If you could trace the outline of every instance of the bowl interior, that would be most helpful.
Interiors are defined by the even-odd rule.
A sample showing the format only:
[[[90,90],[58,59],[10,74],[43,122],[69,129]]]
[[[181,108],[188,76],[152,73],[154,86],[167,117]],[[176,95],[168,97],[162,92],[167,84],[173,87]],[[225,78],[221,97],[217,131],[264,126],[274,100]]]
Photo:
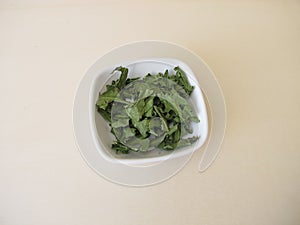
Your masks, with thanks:
[[[206,107],[205,105],[203,96],[199,85],[195,76],[189,67],[184,63],[175,59],[145,59],[137,61],[119,64],[102,70],[98,74],[93,81],[90,94],[90,110],[92,130],[97,148],[100,154],[106,159],[112,161],[123,161],[127,163],[140,163],[160,161],[170,157],[179,157],[183,155],[190,154],[195,150],[200,148],[204,143],[207,137],[208,131],[208,124]],[[200,136],[199,140],[193,145],[171,151],[167,151],[158,149],[146,152],[130,152],[130,154],[118,154],[110,148],[115,137],[111,134],[109,125],[96,110],[95,103],[97,100],[99,92],[104,92],[106,84],[110,84],[111,82],[119,77],[119,73],[111,74],[112,70],[116,67],[121,65],[127,67],[129,71],[128,77],[132,77],[143,76],[150,72],[154,74],[159,72],[163,72],[167,69],[172,73],[175,66],[178,66],[184,70],[190,82],[195,88],[189,99],[190,103],[193,107],[201,123],[192,123],[193,133],[188,136]]]

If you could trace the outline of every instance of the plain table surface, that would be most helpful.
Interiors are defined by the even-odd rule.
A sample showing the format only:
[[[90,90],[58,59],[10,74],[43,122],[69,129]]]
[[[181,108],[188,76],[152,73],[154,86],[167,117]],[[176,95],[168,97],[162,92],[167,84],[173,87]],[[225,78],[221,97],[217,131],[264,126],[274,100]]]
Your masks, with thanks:
[[[4,1],[0,1],[0,225],[135,225],[150,225],[154,224],[173,225],[253,225],[300,225],[300,87],[300,1],[157,1],[57,1]],[[211,167],[204,173],[198,173],[197,168],[202,152],[196,152],[191,160],[179,174],[163,183],[145,188],[130,188],[108,182],[92,171],[81,157],[74,140],[72,121],[72,107],[76,89],[87,68],[100,56],[117,46],[133,41],[146,40],[163,40],[177,43],[192,50],[205,60],[215,73],[224,92],[228,113],[226,134],[219,156]]]

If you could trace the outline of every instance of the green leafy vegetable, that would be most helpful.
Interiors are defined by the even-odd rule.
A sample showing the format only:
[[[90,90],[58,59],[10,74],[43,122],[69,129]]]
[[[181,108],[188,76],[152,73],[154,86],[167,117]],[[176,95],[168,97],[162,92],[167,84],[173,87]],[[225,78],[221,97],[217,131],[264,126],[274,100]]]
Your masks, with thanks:
[[[111,82],[113,83],[106,85],[106,92],[99,93],[99,97],[96,103],[97,110],[104,119],[109,122],[111,128],[111,132],[115,135],[116,139],[111,147],[118,153],[127,154],[131,151],[149,151],[153,149],[158,148],[169,151],[178,148],[188,146],[197,141],[199,137],[193,137],[185,138],[185,135],[193,133],[191,124],[200,122],[188,101],[188,98],[191,94],[194,88],[189,82],[183,70],[178,67],[173,68],[176,73],[172,74],[167,70],[163,73],[158,73],[153,75],[148,74],[144,77],[128,78],[128,69],[124,67],[118,67],[112,72],[120,72],[120,78]]]

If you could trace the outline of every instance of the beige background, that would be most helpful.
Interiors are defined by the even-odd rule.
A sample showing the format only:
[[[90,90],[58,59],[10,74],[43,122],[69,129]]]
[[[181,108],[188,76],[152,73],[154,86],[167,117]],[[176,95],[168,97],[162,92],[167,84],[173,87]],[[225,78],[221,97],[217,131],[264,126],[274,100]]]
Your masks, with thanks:
[[[118,1],[20,1],[2,1],[0,8],[0,225],[135,225],[187,225],[296,225],[300,224],[300,74],[300,1]],[[227,131],[221,152],[214,164],[203,174],[198,173],[197,168],[202,152],[197,152],[185,168],[176,176],[164,183],[146,188],[129,188],[113,184],[97,176],[85,163],[77,150],[73,136],[72,119],[72,104],[77,86],[85,71],[94,60],[114,47],[127,42],[146,39],[157,39],[171,41],[184,45],[199,54],[213,69],[224,91],[228,113]]]

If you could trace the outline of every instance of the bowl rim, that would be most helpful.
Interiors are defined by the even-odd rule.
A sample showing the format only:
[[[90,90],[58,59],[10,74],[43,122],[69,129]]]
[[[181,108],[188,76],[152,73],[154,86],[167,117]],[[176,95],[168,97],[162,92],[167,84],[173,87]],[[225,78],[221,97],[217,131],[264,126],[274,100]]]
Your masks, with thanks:
[[[91,83],[91,87],[89,93],[89,118],[92,136],[92,138],[97,149],[103,158],[113,163],[122,163],[130,165],[145,165],[149,163],[158,163],[170,159],[185,156],[189,154],[193,154],[196,150],[200,149],[206,142],[208,138],[209,125],[206,105],[204,99],[204,95],[202,91],[197,78],[189,66],[184,62],[175,58],[160,58],[150,57],[148,58],[141,58],[136,60],[123,62],[104,68],[97,73],[93,78]],[[204,129],[200,139],[192,146],[186,148],[181,151],[173,151],[168,154],[162,156],[158,156],[142,158],[116,158],[107,151],[106,150],[106,146],[102,143],[99,132],[97,131],[95,119],[96,110],[95,109],[95,104],[93,96],[95,92],[99,93],[99,89],[95,90],[97,85],[96,82],[98,80],[99,76],[103,76],[105,71],[112,70],[117,66],[121,65],[128,66],[138,63],[142,63],[145,62],[149,62],[162,63],[167,64],[174,67],[179,65],[187,75],[188,79],[193,81],[199,89],[200,96],[196,96],[197,101],[200,101],[201,109],[202,112],[201,121],[204,125]],[[109,75],[101,85],[100,91],[104,88],[110,78]],[[96,61],[92,66],[97,63]]]

